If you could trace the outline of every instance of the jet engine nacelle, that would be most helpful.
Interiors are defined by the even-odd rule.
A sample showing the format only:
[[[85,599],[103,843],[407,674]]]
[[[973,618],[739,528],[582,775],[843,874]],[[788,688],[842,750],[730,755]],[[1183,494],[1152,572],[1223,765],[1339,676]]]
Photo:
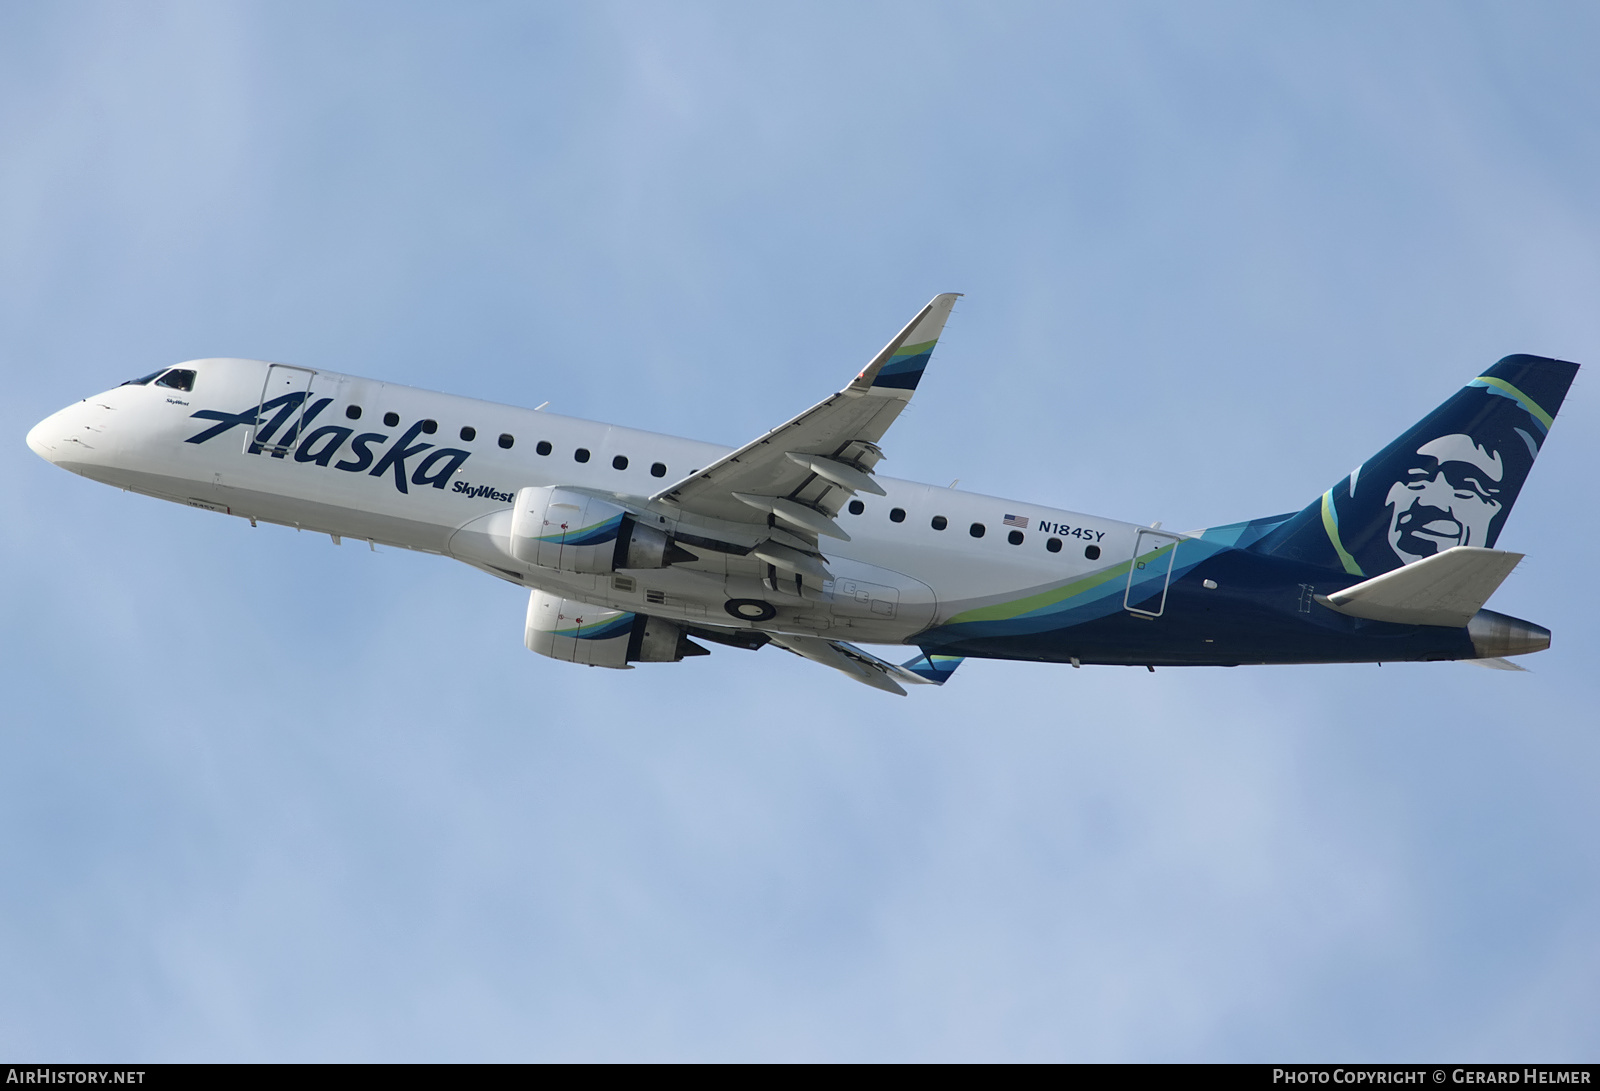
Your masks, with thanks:
[[[620,569],[661,569],[674,562],[696,558],[675,545],[666,533],[639,523],[622,506],[577,490],[559,486],[529,487],[519,490],[515,497],[511,531],[512,555],[529,564],[577,574],[604,574]]]
[[[583,603],[536,589],[531,592],[525,628],[525,645],[532,651],[561,661],[628,670],[630,662],[677,662],[688,656],[710,654],[707,650],[689,640],[682,626],[666,619]]]

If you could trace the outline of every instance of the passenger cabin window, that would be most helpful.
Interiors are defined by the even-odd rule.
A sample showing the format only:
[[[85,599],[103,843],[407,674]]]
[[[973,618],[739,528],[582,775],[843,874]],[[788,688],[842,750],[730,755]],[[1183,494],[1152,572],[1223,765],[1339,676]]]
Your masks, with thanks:
[[[362,416],[362,410],[360,406],[352,404],[347,406],[345,412],[346,419],[357,420]]]
[[[1060,552],[1063,544],[1061,539],[1054,537],[1047,539],[1046,546],[1047,550],[1053,553]]]
[[[1022,545],[1025,535],[1019,530],[1012,530],[1008,536],[1009,543],[1013,545]]]
[[[432,434],[436,433],[438,426],[436,421],[431,419],[426,419],[421,422],[421,429],[424,434]]]
[[[980,538],[984,536],[986,532],[986,528],[984,524],[975,522],[969,526],[969,534],[975,538]]]
[[[858,500],[851,500],[848,506],[848,511],[853,515],[861,515],[864,511],[864,503]]]
[[[1090,545],[1085,548],[1085,555],[1088,560],[1097,560],[1101,555],[1101,550],[1099,546],[1095,545]]]
[[[665,477],[667,470],[666,464],[659,462],[654,462],[651,467],[650,472],[653,477],[660,478]]]
[[[391,427],[396,427],[399,423],[399,415],[395,412],[391,411],[384,414],[383,421],[386,426]]]
[[[504,449],[509,449],[513,447],[515,441],[513,435],[506,433],[502,433],[498,438],[498,446]]]
[[[588,449],[580,447],[575,450],[574,455],[575,461],[582,463],[587,463],[591,457],[591,453]]]
[[[122,385],[147,385],[161,375],[167,369],[163,368],[142,377],[126,381]]]
[[[937,531],[942,531],[946,529],[948,525],[948,520],[942,515],[935,515],[931,521],[931,528]]]
[[[891,521],[897,523],[903,522],[906,517],[906,513],[904,509],[898,507],[891,509],[889,516]]]
[[[613,458],[612,463],[615,470],[626,470],[629,464],[629,460],[626,456],[618,455]]]
[[[470,426],[463,426],[460,430],[459,435],[461,440],[468,442],[473,441],[476,436],[476,431],[474,427]]]
[[[195,371],[186,369],[172,369],[163,374],[154,385],[186,392],[192,391],[196,373]]]
[[[539,441],[536,445],[536,453],[541,456],[547,456],[552,452],[553,448],[551,444],[547,441]]]

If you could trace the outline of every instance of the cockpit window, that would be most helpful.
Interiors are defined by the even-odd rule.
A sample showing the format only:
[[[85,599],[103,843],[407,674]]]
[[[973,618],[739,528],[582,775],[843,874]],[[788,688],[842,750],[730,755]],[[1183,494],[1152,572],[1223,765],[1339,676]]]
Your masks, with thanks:
[[[175,368],[169,370],[156,381],[155,385],[186,392],[192,391],[196,373],[192,370]]]
[[[147,385],[153,380],[162,375],[167,369],[163,368],[137,379],[129,380],[119,385]]]

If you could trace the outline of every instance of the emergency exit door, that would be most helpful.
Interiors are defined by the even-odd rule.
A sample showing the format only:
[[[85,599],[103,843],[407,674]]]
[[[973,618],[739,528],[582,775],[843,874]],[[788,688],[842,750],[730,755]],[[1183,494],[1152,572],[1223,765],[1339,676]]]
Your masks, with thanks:
[[[292,448],[301,433],[312,398],[312,384],[317,374],[315,370],[283,364],[270,364],[264,380],[255,418],[246,432],[244,449],[245,453],[264,453],[280,458]]]
[[[1178,545],[1182,540],[1181,536],[1149,528],[1140,528],[1137,533],[1124,601],[1125,610],[1136,616],[1152,619],[1162,616]]]

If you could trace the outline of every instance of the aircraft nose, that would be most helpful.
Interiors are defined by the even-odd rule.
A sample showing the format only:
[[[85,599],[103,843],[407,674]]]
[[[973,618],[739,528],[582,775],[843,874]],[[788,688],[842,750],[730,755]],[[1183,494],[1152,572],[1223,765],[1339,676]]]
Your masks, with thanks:
[[[26,438],[29,447],[42,458],[58,467],[96,479],[99,469],[113,464],[118,447],[116,431],[109,427],[115,409],[101,398],[86,400],[69,405],[42,420],[29,431]]]
[[[36,424],[28,433],[26,439],[28,446],[40,457],[52,463],[56,461],[62,432],[61,421],[62,412],[58,411]]]

